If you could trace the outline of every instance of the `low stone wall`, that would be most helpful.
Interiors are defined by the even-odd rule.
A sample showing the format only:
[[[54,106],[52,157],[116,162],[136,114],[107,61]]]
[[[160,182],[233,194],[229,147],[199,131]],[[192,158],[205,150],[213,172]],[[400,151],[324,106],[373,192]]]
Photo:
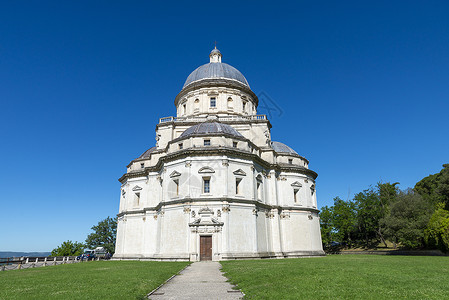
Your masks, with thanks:
[[[327,254],[338,254],[347,255],[352,254],[375,255],[394,255],[415,256],[448,256],[449,254],[446,254],[439,250],[375,250],[369,251],[371,250],[363,251],[342,250],[340,251],[327,252]]]
[[[0,263],[0,271],[14,270],[19,269],[25,269],[39,267],[54,265],[66,264],[71,263],[77,263],[81,261],[76,260],[76,256],[65,256],[63,257],[27,257],[13,258],[3,259]]]

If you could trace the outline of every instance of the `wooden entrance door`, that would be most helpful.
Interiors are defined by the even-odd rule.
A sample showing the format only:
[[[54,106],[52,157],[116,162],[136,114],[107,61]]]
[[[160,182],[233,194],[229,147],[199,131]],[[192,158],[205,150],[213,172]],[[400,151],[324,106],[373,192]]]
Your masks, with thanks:
[[[200,259],[201,261],[206,260],[212,260],[212,236],[200,236]]]

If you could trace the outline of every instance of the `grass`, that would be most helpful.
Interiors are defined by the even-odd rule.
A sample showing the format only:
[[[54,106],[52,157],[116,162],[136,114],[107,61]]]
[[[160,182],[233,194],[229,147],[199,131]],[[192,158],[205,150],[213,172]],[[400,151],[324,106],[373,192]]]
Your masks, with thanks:
[[[187,262],[151,262],[129,261],[97,261],[91,262],[42,267],[33,269],[15,270],[0,272],[0,299],[143,299],[146,295],[188,264]]]
[[[236,284],[246,295],[245,299],[449,299],[449,257],[399,256],[371,255],[332,255],[327,257],[272,260],[222,261],[222,268],[232,283]]]

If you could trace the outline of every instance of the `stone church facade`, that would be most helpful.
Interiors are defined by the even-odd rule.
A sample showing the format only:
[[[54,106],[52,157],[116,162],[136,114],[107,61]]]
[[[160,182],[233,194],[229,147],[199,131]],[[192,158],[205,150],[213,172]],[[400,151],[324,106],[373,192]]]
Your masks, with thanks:
[[[221,62],[222,54],[215,48],[210,54],[210,63],[201,66],[190,74],[175,101],[178,116],[162,118],[156,128],[156,145],[129,163],[126,173],[120,178],[121,192],[117,232],[115,259],[188,260],[192,261],[258,258],[278,258],[323,255],[316,196],[316,173],[308,168],[308,160],[283,143],[272,141],[270,131],[271,125],[266,116],[257,114],[258,99],[241,73],[233,67]]]

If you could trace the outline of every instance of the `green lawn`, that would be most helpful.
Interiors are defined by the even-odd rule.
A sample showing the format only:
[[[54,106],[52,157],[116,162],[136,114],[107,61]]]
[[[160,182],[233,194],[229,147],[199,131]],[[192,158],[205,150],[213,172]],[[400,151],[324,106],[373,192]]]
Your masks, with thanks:
[[[327,257],[272,260],[258,260],[230,261],[222,262],[223,270],[228,278],[245,293],[247,299],[449,299],[449,257],[397,256],[373,255],[332,255]]]
[[[0,272],[0,299],[143,299],[148,293],[185,267],[189,263],[183,262],[150,262],[128,261],[96,261],[91,262],[42,267],[32,269],[14,270]]]

